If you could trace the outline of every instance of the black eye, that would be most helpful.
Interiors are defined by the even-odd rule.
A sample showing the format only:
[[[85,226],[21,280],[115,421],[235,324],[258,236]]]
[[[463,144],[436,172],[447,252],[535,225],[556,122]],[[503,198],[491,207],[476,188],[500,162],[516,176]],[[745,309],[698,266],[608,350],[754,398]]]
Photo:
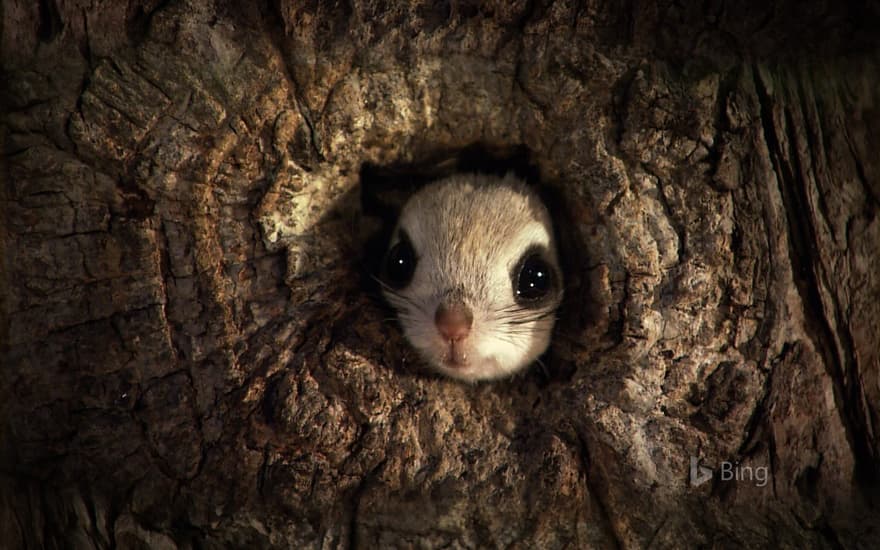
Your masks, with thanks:
[[[384,282],[395,289],[400,289],[406,286],[411,281],[415,268],[417,260],[414,250],[405,232],[401,232],[400,239],[387,253],[384,264]]]
[[[551,265],[537,253],[532,253],[519,262],[519,268],[514,279],[514,289],[516,300],[521,303],[535,302],[549,295],[554,286],[554,272]]]

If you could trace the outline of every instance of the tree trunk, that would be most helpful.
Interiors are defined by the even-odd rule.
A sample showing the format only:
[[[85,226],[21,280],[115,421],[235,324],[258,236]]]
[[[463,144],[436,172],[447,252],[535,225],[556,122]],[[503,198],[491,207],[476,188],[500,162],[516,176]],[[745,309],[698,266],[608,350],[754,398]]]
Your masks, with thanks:
[[[504,2],[478,6],[467,3],[277,2],[254,5],[144,0],[104,3],[8,0],[2,7],[3,118],[0,199],[0,421],[0,539],[7,548],[654,547],[870,548],[880,544],[880,440],[876,433],[880,392],[880,65],[877,10],[866,3],[634,2]],[[431,375],[421,366],[363,275],[377,221],[361,206],[362,166],[416,166],[474,144],[527,151],[544,187],[562,199],[554,209],[567,266],[565,302],[545,367],[501,382],[469,385]]]

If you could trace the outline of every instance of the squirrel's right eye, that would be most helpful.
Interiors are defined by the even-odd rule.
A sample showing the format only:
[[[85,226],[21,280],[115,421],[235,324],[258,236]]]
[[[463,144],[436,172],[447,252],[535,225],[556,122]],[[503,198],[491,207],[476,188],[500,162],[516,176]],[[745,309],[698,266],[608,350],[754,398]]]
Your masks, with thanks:
[[[414,273],[417,259],[413,248],[406,234],[401,232],[401,238],[388,252],[384,264],[384,281],[393,288],[400,289],[408,285],[412,278]]]

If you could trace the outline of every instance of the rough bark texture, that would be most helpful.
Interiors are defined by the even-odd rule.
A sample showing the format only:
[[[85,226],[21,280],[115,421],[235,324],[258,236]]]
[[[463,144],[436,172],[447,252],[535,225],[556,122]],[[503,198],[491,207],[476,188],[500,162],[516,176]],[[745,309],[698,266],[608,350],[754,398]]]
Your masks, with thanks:
[[[275,2],[242,9],[231,2],[72,2],[9,0],[2,4],[3,119],[0,200],[0,438],[0,537],[7,548],[624,547],[870,548],[878,545],[880,356],[880,73],[876,11],[869,3],[793,2],[786,6],[745,2],[500,2],[482,7],[463,2]],[[361,212],[359,172],[362,166],[416,162],[475,143],[526,147],[546,186],[563,198],[557,213],[569,268],[566,301],[546,368],[499,383],[468,385],[427,375],[362,279],[364,245],[375,223]],[[722,462],[769,470],[768,484],[720,478]],[[712,481],[693,487],[688,480],[691,456],[717,471]]]

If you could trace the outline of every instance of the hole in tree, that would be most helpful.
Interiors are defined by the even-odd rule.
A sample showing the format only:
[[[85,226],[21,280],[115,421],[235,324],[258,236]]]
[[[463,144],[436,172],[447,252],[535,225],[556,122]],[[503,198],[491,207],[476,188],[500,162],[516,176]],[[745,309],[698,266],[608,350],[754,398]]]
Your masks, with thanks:
[[[554,186],[541,181],[540,172],[528,149],[522,145],[495,147],[476,144],[459,150],[441,151],[421,161],[383,165],[365,163],[360,170],[361,208],[366,217],[372,221],[372,236],[368,239],[364,253],[363,278],[365,290],[377,299],[390,317],[396,312],[381,299],[381,290],[376,280],[400,211],[410,196],[429,183],[457,173],[474,173],[502,177],[511,172],[535,190],[549,211],[554,228],[565,291],[562,303],[557,311],[557,321],[550,347],[540,358],[551,380],[567,379],[574,370],[570,365],[554,365],[552,350],[557,333],[568,330],[567,323],[582,323],[576,307],[567,307],[570,296],[575,296],[577,301],[584,296],[582,278],[578,273],[587,263],[583,248],[575,244],[577,239],[568,231],[573,227],[563,194]],[[541,372],[541,368],[533,368],[528,372]]]

